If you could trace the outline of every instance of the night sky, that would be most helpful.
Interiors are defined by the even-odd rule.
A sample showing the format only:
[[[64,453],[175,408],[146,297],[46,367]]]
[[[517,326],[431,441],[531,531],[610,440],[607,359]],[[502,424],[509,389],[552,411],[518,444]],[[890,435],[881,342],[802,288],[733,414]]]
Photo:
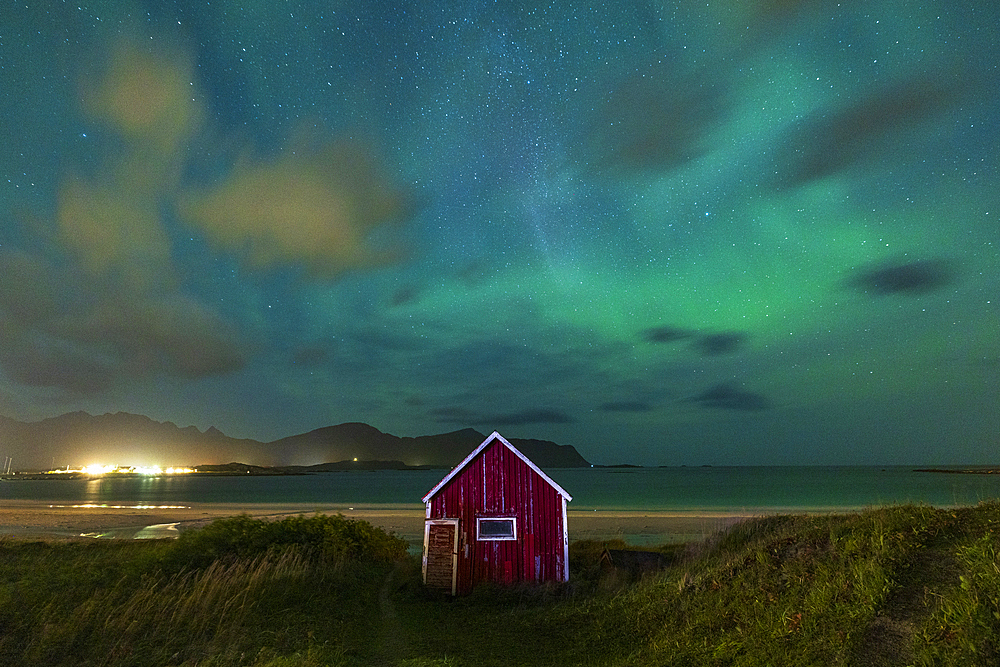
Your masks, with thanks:
[[[464,1],[22,2],[0,13],[0,414],[29,422],[71,411],[127,412],[266,441],[352,420],[399,436],[417,436],[467,428],[574,445],[591,462],[657,465],[1000,463],[1000,9],[994,0],[886,1],[518,2]]]

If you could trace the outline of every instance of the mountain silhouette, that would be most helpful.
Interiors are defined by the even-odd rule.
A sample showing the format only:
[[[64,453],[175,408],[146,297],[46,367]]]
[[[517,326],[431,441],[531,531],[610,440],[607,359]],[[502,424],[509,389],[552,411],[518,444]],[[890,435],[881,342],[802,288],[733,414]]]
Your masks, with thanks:
[[[180,427],[171,422],[158,422],[146,416],[121,412],[94,416],[84,412],[74,412],[35,422],[23,422],[0,416],[0,456],[13,458],[12,470],[35,471],[95,464],[195,466],[239,462],[255,466],[306,466],[352,460],[401,462],[408,466],[454,467],[487,437],[472,429],[415,437],[401,437],[385,433],[365,423],[351,422],[321,428],[269,442],[229,437],[213,426],[203,432],[193,426]],[[573,446],[532,439],[509,439],[514,446],[541,468],[585,467],[590,465]]]
[[[267,445],[277,457],[282,452],[313,460],[336,461],[355,459],[375,461],[384,460],[401,461],[407,465],[415,466],[419,465],[451,467],[459,463],[487,437],[471,428],[441,434],[415,437],[400,437],[384,433],[365,423],[346,423],[341,425],[326,427],[274,441]],[[591,465],[571,446],[557,444],[549,441],[526,439],[508,439],[514,446],[541,468],[585,467]]]

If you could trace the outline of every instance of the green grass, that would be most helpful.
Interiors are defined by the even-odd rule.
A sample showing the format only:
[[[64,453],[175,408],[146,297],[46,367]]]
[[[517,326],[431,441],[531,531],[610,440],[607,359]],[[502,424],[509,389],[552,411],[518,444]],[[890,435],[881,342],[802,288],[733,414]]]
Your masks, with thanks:
[[[454,599],[429,593],[420,584],[419,561],[405,554],[406,543],[363,522],[321,515],[265,522],[243,517],[222,520],[173,541],[24,542],[0,538],[0,665],[264,665],[272,667],[385,664],[412,667],[459,665],[989,665],[1000,664],[1000,571],[998,567],[1000,503],[951,510],[917,506],[888,507],[847,515],[770,517],[743,522],[702,542],[661,547],[669,564],[658,572],[622,573],[600,567],[603,548],[627,548],[621,541],[572,543],[570,584],[479,588],[470,596]]]

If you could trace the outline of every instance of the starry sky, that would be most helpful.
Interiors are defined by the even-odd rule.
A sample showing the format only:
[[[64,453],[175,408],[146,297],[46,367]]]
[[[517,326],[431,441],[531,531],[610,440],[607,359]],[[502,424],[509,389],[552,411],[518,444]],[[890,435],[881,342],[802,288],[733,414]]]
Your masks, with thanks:
[[[579,2],[333,0],[21,2],[3,9],[0,29],[0,414],[29,422],[71,411],[128,412],[265,441],[354,420],[396,435],[415,436],[471,428],[574,445],[590,462],[654,465],[997,463],[1000,458],[1000,10],[993,0],[906,1],[746,0]]]

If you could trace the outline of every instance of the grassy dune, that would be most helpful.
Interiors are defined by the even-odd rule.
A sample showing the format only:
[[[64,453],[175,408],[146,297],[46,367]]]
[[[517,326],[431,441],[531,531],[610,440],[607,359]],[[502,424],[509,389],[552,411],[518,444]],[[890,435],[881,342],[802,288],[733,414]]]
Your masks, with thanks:
[[[0,665],[395,665],[411,667],[441,665],[993,665],[1000,663],[1000,570],[998,566],[1000,503],[953,510],[903,506],[835,516],[778,516],[743,522],[703,542],[664,547],[668,565],[657,572],[635,573],[602,568],[599,561],[604,543],[582,542],[572,544],[570,584],[502,589],[482,587],[470,596],[453,600],[427,593],[420,584],[419,563],[405,553],[406,543],[361,521],[319,515],[267,523],[244,517],[222,520],[173,541],[0,542]]]

